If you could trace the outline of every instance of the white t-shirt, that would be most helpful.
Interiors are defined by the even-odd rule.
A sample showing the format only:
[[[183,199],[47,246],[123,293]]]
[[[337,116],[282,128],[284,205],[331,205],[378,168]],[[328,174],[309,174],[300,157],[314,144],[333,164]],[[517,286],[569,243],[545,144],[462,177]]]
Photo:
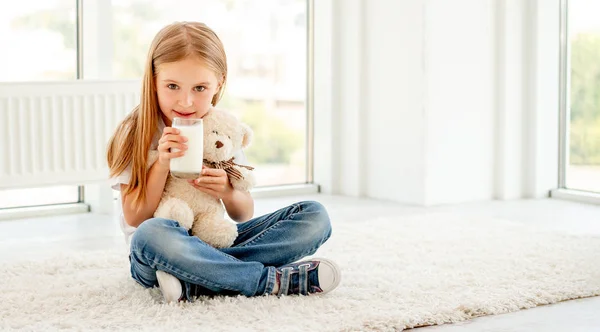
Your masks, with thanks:
[[[120,193],[119,193],[116,204],[115,211],[115,215],[119,220],[120,226],[124,234],[126,243],[128,247],[130,246],[131,238],[137,228],[129,225],[125,220],[122,208],[122,201]],[[110,179],[111,188],[120,192],[120,185],[124,184],[128,185],[131,177],[131,168],[129,167],[122,173]],[[151,150],[156,149],[158,145],[158,141],[160,138],[164,129],[165,125],[162,119],[160,117],[158,128],[151,144]],[[246,159],[242,149],[236,153],[234,155],[236,163],[241,164],[246,164]]]

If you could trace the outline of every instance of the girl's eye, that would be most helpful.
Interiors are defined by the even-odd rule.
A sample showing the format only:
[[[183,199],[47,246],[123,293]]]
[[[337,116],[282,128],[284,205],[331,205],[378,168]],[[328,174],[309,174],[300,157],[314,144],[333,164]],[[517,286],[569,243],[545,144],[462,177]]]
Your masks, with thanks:
[[[175,84],[171,83],[172,84],[168,84],[167,87],[169,89],[174,90],[178,88],[179,87]]]
[[[206,88],[203,86],[199,86],[195,87],[195,89],[197,92],[201,92],[205,90]]]

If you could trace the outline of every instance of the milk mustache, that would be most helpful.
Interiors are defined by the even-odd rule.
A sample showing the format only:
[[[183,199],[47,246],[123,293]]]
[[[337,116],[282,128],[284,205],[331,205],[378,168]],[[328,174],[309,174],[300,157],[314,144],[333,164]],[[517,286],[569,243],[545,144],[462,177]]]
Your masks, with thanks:
[[[184,178],[194,178],[198,177],[202,169],[203,161],[203,124],[202,119],[192,119],[174,118],[173,121],[172,127],[180,130],[180,135],[185,137],[188,139],[186,143],[188,148],[183,156],[171,159],[170,162],[170,171],[174,176]],[[174,148],[173,153],[180,150]]]

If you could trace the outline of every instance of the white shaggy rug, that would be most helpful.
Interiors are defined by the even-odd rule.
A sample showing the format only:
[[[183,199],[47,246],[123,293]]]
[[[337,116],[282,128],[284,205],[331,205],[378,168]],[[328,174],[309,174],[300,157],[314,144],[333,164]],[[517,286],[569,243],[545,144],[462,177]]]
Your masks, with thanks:
[[[202,298],[193,304],[164,305],[157,289],[146,290],[139,286],[129,277],[127,256],[117,251],[71,254],[44,261],[11,263],[0,268],[0,330],[22,329],[39,331],[56,330],[75,330],[220,331],[277,331],[388,331],[420,326],[455,322],[485,315],[504,313],[570,299],[600,295],[600,238],[538,231],[532,228],[502,220],[485,220],[440,214],[370,220],[359,223],[334,223],[333,238],[316,254],[335,259],[343,269],[342,283],[337,290],[323,297],[230,297]]]

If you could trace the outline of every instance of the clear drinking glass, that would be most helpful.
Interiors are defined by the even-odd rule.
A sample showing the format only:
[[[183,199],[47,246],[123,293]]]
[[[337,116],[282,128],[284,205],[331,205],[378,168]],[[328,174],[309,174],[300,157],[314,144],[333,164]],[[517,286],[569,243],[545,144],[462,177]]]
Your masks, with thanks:
[[[203,124],[202,119],[193,119],[177,118],[173,118],[172,127],[180,130],[180,135],[185,136],[188,140],[186,143],[188,148],[184,156],[171,159],[170,164],[170,171],[174,176],[182,178],[197,178],[201,172],[203,163]],[[178,149],[173,149],[174,153],[180,150]]]

